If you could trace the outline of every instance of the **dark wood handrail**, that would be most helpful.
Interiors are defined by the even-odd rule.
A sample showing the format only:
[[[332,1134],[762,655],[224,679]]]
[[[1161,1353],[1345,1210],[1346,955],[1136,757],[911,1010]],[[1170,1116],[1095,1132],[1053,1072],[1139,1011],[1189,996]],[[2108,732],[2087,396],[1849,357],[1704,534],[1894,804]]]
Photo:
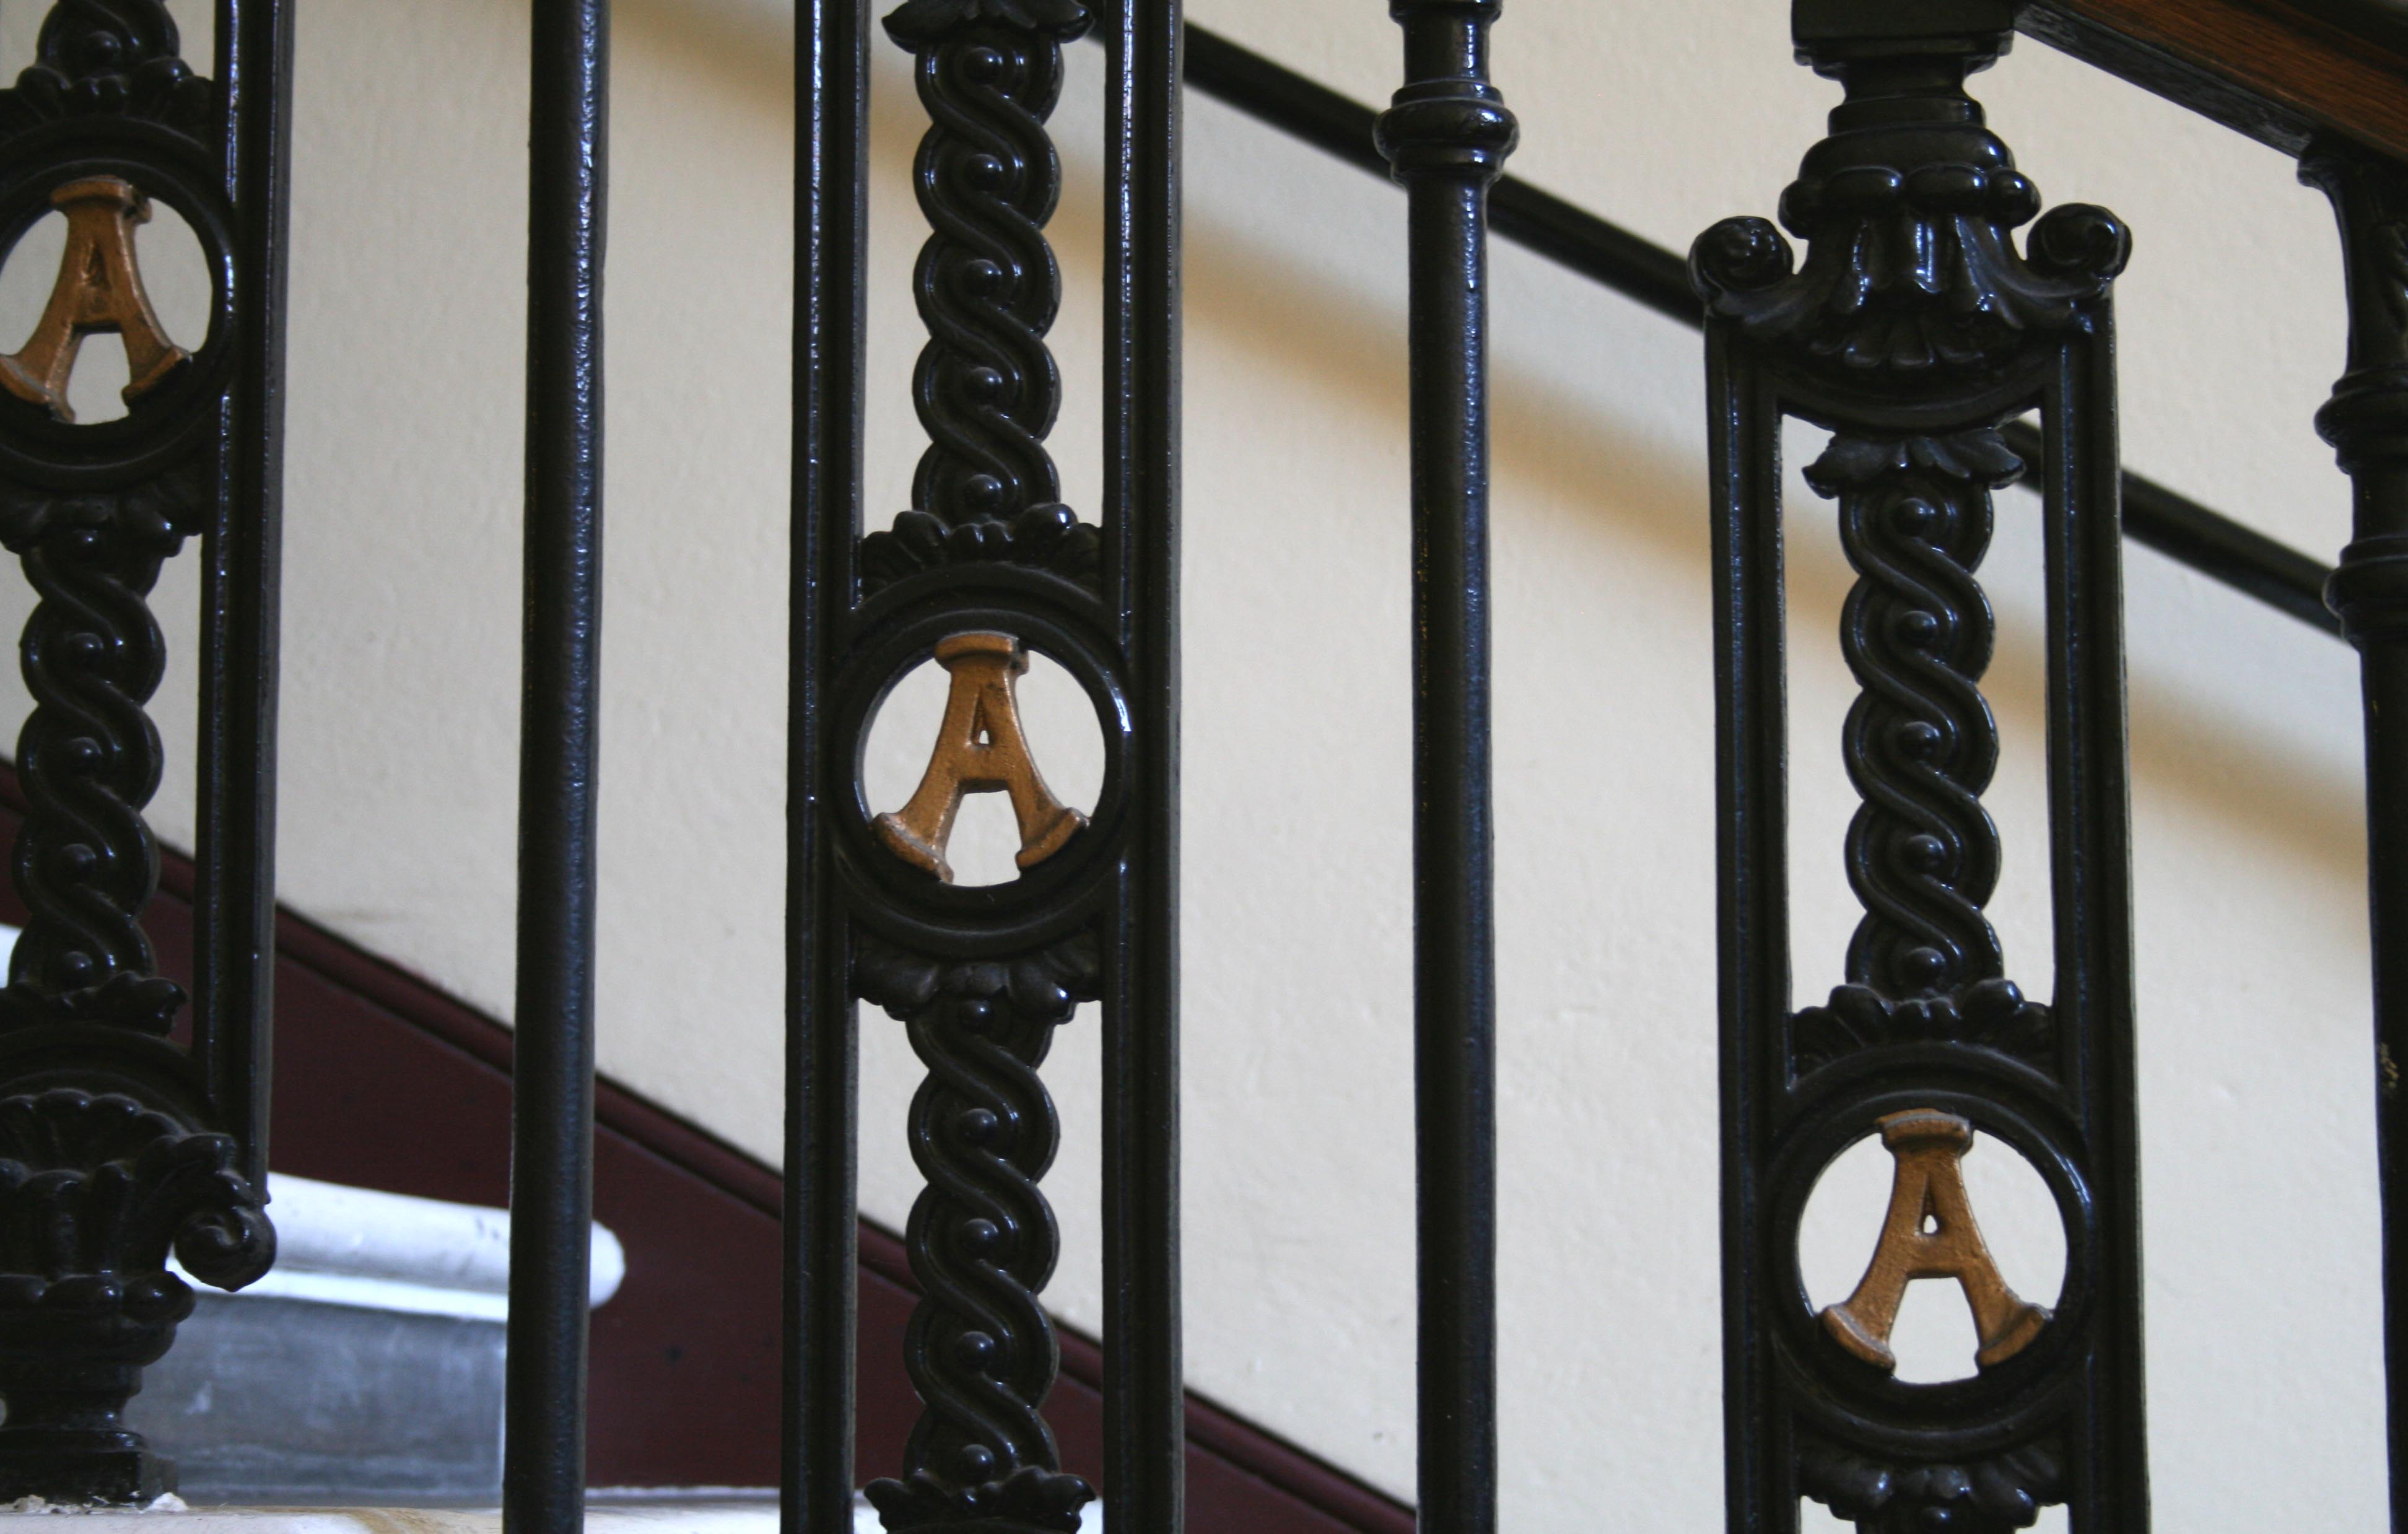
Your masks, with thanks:
[[[2320,132],[2338,133],[2397,158],[2408,159],[2408,7],[2393,0],[2034,0],[2018,22],[2020,31],[2295,156]]]

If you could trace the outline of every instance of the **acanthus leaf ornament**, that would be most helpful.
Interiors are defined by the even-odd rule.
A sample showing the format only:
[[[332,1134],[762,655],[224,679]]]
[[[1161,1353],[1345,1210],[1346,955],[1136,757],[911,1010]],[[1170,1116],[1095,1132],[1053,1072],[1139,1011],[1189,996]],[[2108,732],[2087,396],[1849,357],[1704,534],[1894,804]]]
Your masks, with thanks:
[[[1732,322],[1750,337],[1785,341],[1854,372],[1912,375],[1936,369],[1978,369],[2000,365],[2033,337],[2084,325],[2128,255],[2129,237],[2113,214],[2087,205],[2063,205],[2042,216],[2019,252],[2011,233],[2040,212],[2040,196],[1963,89],[1964,75],[1988,59],[1900,56],[1850,62],[1829,70],[1850,80],[1851,99],[1831,113],[1831,135],[1811,150],[1781,202],[1781,223],[1809,246],[1802,269],[1774,226],[1758,217],[1726,220],[1702,234],[1691,251],[1690,274],[1711,314]],[[1879,98],[1919,94],[1938,108],[1919,120],[1885,114]]]
[[[92,115],[119,115],[153,120],[195,135],[205,129],[215,99],[211,82],[194,74],[181,58],[179,34],[165,0],[58,0],[45,20],[36,43],[36,62],[22,72],[13,90],[0,91],[0,135],[48,120]]]
[[[2007,1534],[2033,1527],[2044,1507],[2063,1500],[2065,1490],[2061,1449],[2045,1440],[1994,1455],[1957,1461],[1914,1462],[1885,1459],[1812,1441],[1800,1452],[1799,1488],[1866,1534]]]
[[[1834,988],[1827,1004],[1800,1009],[1790,1020],[1789,1047],[1793,1071],[1799,1077],[1864,1050],[1899,1045],[1936,1042],[1980,1046],[2035,1064],[2045,1064],[2057,1045],[2054,1023],[2047,1006],[2027,999],[2014,982],[2000,978],[1979,981],[1956,994],[1893,1000],[1869,985],[1842,984]]]
[[[9,1407],[0,1436],[0,1485],[41,1484],[103,1501],[146,1500],[173,1486],[122,1418],[125,1403],[140,1387],[141,1369],[165,1353],[194,1303],[191,1288],[165,1269],[170,1251],[193,1275],[223,1288],[239,1288],[265,1272],[276,1250],[262,1195],[235,1168],[236,1146],[226,1136],[192,1132],[176,1120],[124,1096],[55,1088],[0,1099],[0,1243],[8,1271],[0,1274],[0,1389]]]
[[[859,545],[860,585],[865,597],[926,570],[983,564],[1010,564],[1053,573],[1082,586],[1093,587],[1099,576],[1101,545],[1098,530],[1056,502],[1032,506],[1009,521],[983,518],[950,524],[923,510],[900,512],[890,529],[867,535]]]
[[[908,0],[885,18],[883,24],[890,37],[906,48],[919,49],[939,40],[953,30],[982,21],[1059,41],[1076,40],[1091,27],[1093,17],[1084,0]]]

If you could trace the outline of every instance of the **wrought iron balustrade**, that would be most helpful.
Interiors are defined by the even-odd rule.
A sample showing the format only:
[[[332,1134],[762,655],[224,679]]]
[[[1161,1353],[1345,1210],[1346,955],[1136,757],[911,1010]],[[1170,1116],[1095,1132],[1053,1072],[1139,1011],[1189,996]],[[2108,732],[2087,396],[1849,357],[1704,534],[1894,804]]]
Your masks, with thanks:
[[[2080,1534],[2133,1534],[2148,1523],[2121,558],[2126,537],[2345,638],[2363,654],[2386,1293],[2407,1291],[2398,1061],[2408,1051],[2408,39],[2388,9],[2358,0],[1793,0],[1792,44],[1842,95],[1780,209],[1713,225],[1684,259],[1504,173],[1521,127],[1488,74],[1498,0],[1399,0],[1403,84],[1376,112],[1182,21],[1179,0],[799,0],[787,824],[783,1517],[791,1534],[851,1528],[858,1485],[886,1527],[1072,1534],[1099,1501],[1126,1534],[1175,1534],[1182,1526],[1178,895],[1182,92],[1190,85],[1362,168],[1393,176],[1410,201],[1419,1520],[1433,1534],[1485,1534],[1498,1525],[1495,950],[1489,727],[1487,234],[1491,230],[1704,333],[1714,542],[1727,1520],[1734,1530],[1794,1529],[1802,1496],[1873,1534],[2025,1528],[2062,1505]],[[173,1484],[122,1413],[190,1289],[167,1267],[228,1288],[266,1271],[270,967],[290,0],[216,0],[215,58],[183,58],[165,0],[55,0],[36,61],[0,94],[0,256],[52,212],[64,216],[64,258],[35,334],[0,362],[0,535],[39,596],[20,655],[35,706],[17,767],[28,802],[12,876],[31,915],[0,995],[0,1498],[143,1502]],[[524,608],[507,1526],[560,1534],[581,1527],[591,1225],[609,0],[536,0],[532,7]],[[2348,368],[2315,423],[2355,483],[2356,537],[2332,568],[2123,467],[2117,447],[2112,283],[2131,255],[2124,224],[2081,205],[2046,211],[1967,88],[2023,29],[2297,155],[2340,216],[2349,301]],[[1863,919],[1826,997],[1790,996],[1782,423],[1831,434],[1807,471],[1857,575],[1841,637],[1861,691],[1841,742],[1861,805],[1847,839]],[[1993,491],[2022,478],[2041,492],[2055,990],[2020,990],[1989,910],[2002,855],[1984,802],[2000,742],[1983,695]],[[1103,1037],[1106,1458],[1100,1485],[1064,1470],[1045,1399],[1060,1362],[1043,1293],[1059,1254],[1044,1182],[1057,1147],[1045,1063],[1055,1033],[1092,1003]],[[1075,41],[1108,57],[1101,505],[1065,505],[1054,442],[1060,284],[1048,223],[1063,189],[1051,119]],[[143,926],[158,847],[142,814],[165,769],[147,713],[165,664],[148,598],[165,563],[199,539],[204,621],[196,986],[160,974]],[[903,1242],[922,1291],[904,1360],[924,1408],[901,1464],[855,1466],[855,1156],[862,1134],[899,1132],[925,1177]],[[926,335],[911,379],[927,446],[906,509],[863,506],[867,293],[908,280]],[[1959,1162],[1978,1133],[2010,1145],[2040,1171],[2068,1237],[2063,1292],[2044,1307],[2009,1288],[1977,1227]],[[1893,1203],[1848,1299],[1804,1304],[1797,1236],[1807,1192],[1851,1144],[1876,1138],[1893,1159]],[[869,53],[909,53],[926,121],[912,188],[929,234],[910,275],[871,271]],[[1068,671],[1094,706],[1106,767],[1092,803],[1065,803],[1018,707],[1018,681],[1041,655]],[[1918,1278],[1961,1284],[1981,1333],[1978,1369],[1949,1383],[1898,1379],[1891,1339],[1900,1296]],[[948,700],[917,792],[875,814],[862,784],[868,731],[897,683],[924,665]],[[205,332],[165,327],[143,289],[138,232],[155,205],[196,232],[213,296]],[[857,1002],[906,1033],[926,1067],[906,1125],[859,1116]],[[957,883],[949,841],[965,796],[1008,796],[1020,839],[1014,878]],[[2408,1312],[2386,1318],[2393,1527],[2408,1529]],[[68,388],[83,347],[122,347],[125,415],[80,423]]]

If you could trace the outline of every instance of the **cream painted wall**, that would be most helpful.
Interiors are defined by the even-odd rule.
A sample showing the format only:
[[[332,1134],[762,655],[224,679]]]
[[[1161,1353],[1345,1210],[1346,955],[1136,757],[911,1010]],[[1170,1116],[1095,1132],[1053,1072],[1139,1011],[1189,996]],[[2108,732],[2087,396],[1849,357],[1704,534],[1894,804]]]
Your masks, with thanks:
[[[1189,265],[1185,1034],[1189,1360],[1202,1390],[1402,1495],[1412,1479],[1401,202],[1393,191],[1200,101],[1191,105]],[[1584,1529],[1601,1503],[1640,1529],[1714,1527],[1719,1491],[1707,597],[1699,347],[1692,335],[1507,247],[1496,255],[1498,763],[1506,1517],[1517,1528]],[[282,883],[294,905],[497,1013],[509,1009],[513,850],[524,7],[502,0],[315,0],[300,11]],[[2154,1453],[2164,1527],[2381,1527],[2380,1368],[2353,660],[2344,649],[2144,552],[2130,560],[2130,628]],[[780,811],[787,320],[788,11],[782,0],[620,0],[609,270],[609,547],[602,1062],[642,1092],[773,1159],[780,1147],[777,831]],[[2328,557],[2347,535],[2344,485],[2306,424],[2338,366],[2342,321],[2328,221],[2286,161],[2025,43],[1976,88],[2050,199],[2101,201],[2137,231],[2121,287],[2128,457],[2138,467]],[[1525,124],[1514,170],[1673,246],[1733,211],[1769,211],[1836,93],[1791,63],[1779,0],[1699,0],[1677,8],[1515,0],[1498,34],[1497,73]],[[1832,742],[1853,688],[1828,634],[1848,577],[1818,503],[1799,491],[1797,771],[1801,995],[1835,980],[1853,908],[1836,849],[1849,809]],[[2009,839],[1999,921],[2028,989],[2045,991],[2038,639],[2030,502],[2002,496],[1993,586],[2002,632],[1993,692],[2010,756],[1991,798]],[[916,130],[907,74],[882,50],[875,146],[874,515],[906,505],[918,443],[905,400],[916,330],[901,278],[921,235],[906,170]],[[1057,436],[1068,500],[1092,513],[1096,487],[1099,51],[1073,50],[1057,344],[1068,396]],[[1393,83],[1394,28],[1374,0],[1193,0],[1193,16],[1369,100]],[[1052,1299],[1091,1328],[1099,1320],[1091,1017],[1062,1031],[1059,1195],[1068,1249]],[[866,1017],[863,1205],[899,1224],[916,1185],[896,1125],[916,1076],[898,1026]],[[1975,1158],[1995,1241],[2014,1271],[2047,1288],[2045,1217],[2025,1218],[2009,1171]],[[1031,690],[1032,728],[1050,772],[1093,777],[1076,692]],[[881,805],[909,790],[933,696],[881,736],[871,764]],[[162,706],[178,763],[157,816],[169,839],[189,840],[189,707]],[[1860,1262],[1878,1164],[1811,1254],[1827,1267]],[[28,48],[32,6],[0,6],[0,67]],[[189,633],[189,560],[161,598],[169,624]]]

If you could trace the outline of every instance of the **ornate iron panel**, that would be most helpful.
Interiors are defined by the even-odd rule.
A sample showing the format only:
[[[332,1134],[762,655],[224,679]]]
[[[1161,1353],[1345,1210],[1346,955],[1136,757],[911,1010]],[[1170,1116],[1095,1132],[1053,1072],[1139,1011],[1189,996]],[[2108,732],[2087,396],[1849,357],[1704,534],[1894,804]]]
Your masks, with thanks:
[[[194,1304],[190,1289],[165,1268],[171,1248],[187,1273],[231,1289],[265,1272],[275,1248],[264,1206],[269,996],[288,8],[279,0],[220,0],[215,60],[195,68],[163,0],[59,0],[41,23],[36,59],[0,97],[0,249],[8,251],[51,210],[64,216],[66,250],[42,320],[22,347],[0,360],[0,535],[40,595],[20,650],[35,707],[19,739],[18,766],[30,806],[12,869],[31,916],[0,996],[0,1498],[141,1500],[173,1485],[173,1470],[122,1426],[121,1408]],[[202,565],[199,917],[194,996],[160,974],[140,918],[157,885],[158,850],[143,813],[165,768],[159,734],[144,710],[163,678],[165,641],[146,602],[165,561],[197,536]],[[140,231],[159,205],[173,208],[199,240],[212,286],[204,333],[170,335],[145,294]],[[79,423],[67,394],[78,360],[113,337],[129,368],[122,419]]]
[[[2039,218],[2019,251],[2011,233],[2040,211],[2040,200],[1962,85],[2008,45],[2014,7],[2000,0],[1800,0],[1792,13],[1800,57],[1848,92],[1783,201],[1783,222],[1808,244],[1802,265],[1769,222],[1736,218],[1708,230],[1692,252],[1692,278],[1707,302],[1717,609],[1727,1455],[1731,1528],[1792,1530],[1803,1494],[1870,1531],[2019,1529],[2059,1502],[2085,1534],[2145,1527],[2117,462],[2110,282],[2127,259],[2127,232],[2103,209],[2070,204]],[[1840,638],[1863,693],[1848,717],[1842,754],[1862,802],[1846,839],[1846,872],[1866,912],[1847,953],[1846,983],[1802,1009],[1789,996],[1780,429],[1793,414],[1833,433],[1806,480],[1838,506],[1842,541],[1857,574]],[[1990,537],[1993,490],[2028,473],[2039,480],[2045,534],[2050,810],[2057,990],[2046,1003],[2023,996],[1986,914],[2001,849],[1981,800],[1998,756],[1997,734],[1979,687],[1994,638],[1977,572]],[[1956,1163],[1978,1129],[2024,1156],[2049,1186],[2065,1228],[2068,1269],[2053,1312],[2008,1291],[1984,1245]],[[1893,1204],[1855,1296],[1818,1313],[1807,1300],[1797,1247],[1806,1198],[1841,1151],[1877,1133],[1897,1159]],[[1950,1383],[1905,1383],[1895,1377],[1887,1332],[1906,1282],[1956,1279],[1981,1332],[1974,1371]],[[2038,410],[2044,451],[2034,463],[2011,447],[2001,428]]]
[[[1042,1410],[1059,1358],[1040,1297],[1057,1258],[1058,1233],[1041,1185],[1058,1138],[1042,1062],[1080,1002],[1102,1002],[1105,1086],[1108,1509],[1115,1527],[1177,1528],[1183,1458],[1177,1298],[1175,1003],[1178,14],[1172,0],[910,0],[883,19],[887,36],[912,54],[928,128],[914,165],[917,200],[931,228],[913,278],[927,338],[913,377],[914,400],[928,438],[908,508],[884,529],[861,536],[859,442],[866,12],[838,3],[813,7],[802,70],[805,127],[791,824],[790,1527],[850,1527],[854,997],[899,1023],[928,1071],[907,1128],[926,1183],[905,1233],[924,1297],[907,1338],[906,1364],[925,1406],[901,1466],[867,1487],[887,1527],[1073,1531],[1096,1489],[1063,1470]],[[1046,337],[1061,297],[1047,226],[1061,183],[1047,123],[1063,86],[1063,45],[1102,24],[1110,51],[1106,505],[1093,521],[1063,504],[1049,442],[1060,392]],[[1106,762],[1096,804],[1065,806],[1044,782],[1044,746],[1023,728],[1015,689],[1033,652],[1061,665],[1091,700]],[[860,776],[868,730],[894,685],[928,661],[947,671],[951,695],[919,789],[903,806],[874,813]],[[1022,837],[1015,879],[978,888],[955,885],[947,845],[964,795],[1007,793]]]

